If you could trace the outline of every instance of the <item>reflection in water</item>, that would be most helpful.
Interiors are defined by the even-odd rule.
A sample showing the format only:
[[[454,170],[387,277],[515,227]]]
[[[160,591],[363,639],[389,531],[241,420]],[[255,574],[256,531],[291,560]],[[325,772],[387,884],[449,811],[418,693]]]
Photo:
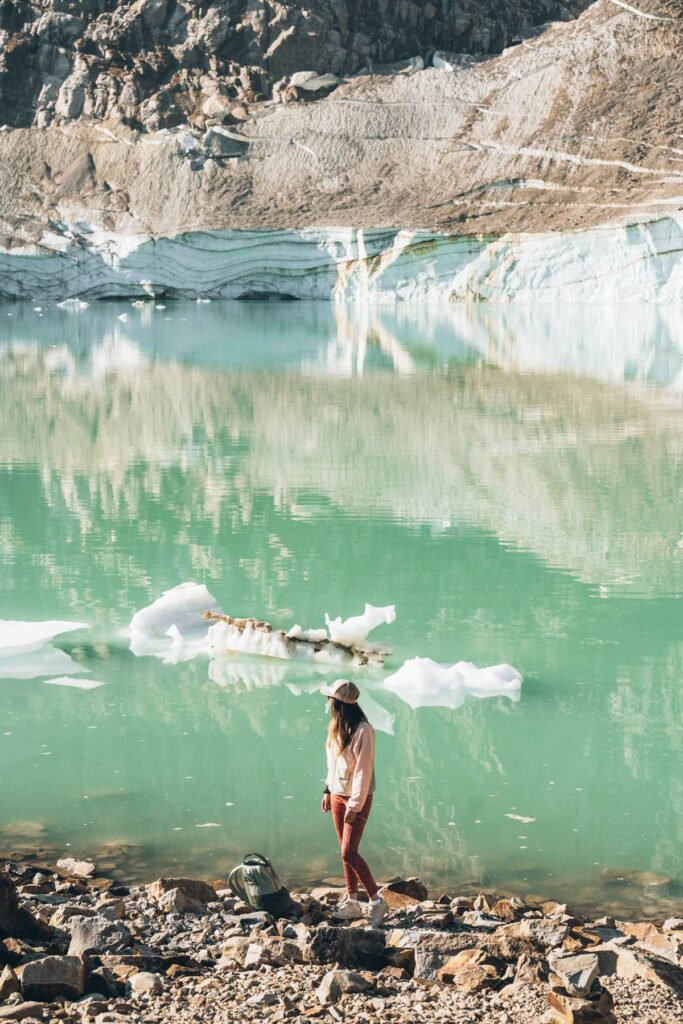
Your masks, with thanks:
[[[8,618],[78,617],[93,624],[89,641],[64,643],[2,680],[0,778],[3,820],[37,827],[32,836],[8,835],[2,845],[62,847],[117,857],[132,878],[181,870],[218,876],[250,847],[267,849],[288,877],[309,880],[339,869],[326,822],[317,812],[326,722],[319,689],[332,675],[307,666],[232,659],[210,661],[168,638],[163,658],[133,656],[120,634],[135,610],[182,579],[205,580],[220,606],[258,614],[279,623],[317,622],[324,607],[351,616],[363,602],[397,601],[397,624],[377,631],[398,650],[386,673],[357,673],[365,707],[378,731],[379,799],[367,840],[391,872],[559,893],[562,879],[582,875],[600,901],[602,868],[647,869],[677,877],[683,833],[683,793],[680,789],[683,553],[680,501],[683,454],[680,310],[556,311],[499,308],[344,310],[316,303],[269,306],[169,304],[165,312],[104,303],[70,315],[56,309],[41,319],[22,306],[0,310],[0,614]],[[461,656],[482,665],[510,659],[525,675],[522,699],[444,700],[416,711],[382,682],[418,652],[450,665]],[[41,684],[47,675],[70,676],[108,683],[90,691]]]

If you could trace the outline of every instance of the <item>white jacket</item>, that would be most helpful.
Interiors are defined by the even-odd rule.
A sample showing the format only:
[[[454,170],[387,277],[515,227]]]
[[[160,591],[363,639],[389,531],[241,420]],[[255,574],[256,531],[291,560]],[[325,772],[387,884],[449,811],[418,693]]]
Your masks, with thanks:
[[[373,727],[367,722],[360,722],[346,750],[339,752],[336,744],[326,746],[327,762],[327,775],[326,784],[332,794],[348,797],[347,809],[357,811],[361,811],[368,797],[375,789],[374,761],[375,745],[375,736]]]

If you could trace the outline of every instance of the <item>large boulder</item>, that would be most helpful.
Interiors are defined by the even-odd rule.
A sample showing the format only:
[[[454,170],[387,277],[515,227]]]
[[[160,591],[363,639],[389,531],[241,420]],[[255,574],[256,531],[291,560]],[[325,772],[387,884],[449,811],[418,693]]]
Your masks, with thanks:
[[[407,879],[397,878],[391,881],[385,888],[386,891],[397,893],[410,897],[417,902],[422,902],[428,899],[428,889],[420,879],[415,877],[411,877]]]
[[[35,999],[48,1000],[58,996],[65,996],[72,999],[82,996],[85,985],[85,968],[83,960],[80,956],[48,956],[30,962],[24,966],[21,976],[21,991],[25,999]]]
[[[76,956],[86,953],[116,953],[131,946],[132,936],[129,930],[119,922],[113,922],[99,915],[92,918],[80,919],[73,929],[68,952],[69,956]]]
[[[205,881],[183,878],[161,878],[147,886],[147,891],[152,899],[159,900],[162,895],[174,889],[179,889],[183,894],[191,899],[205,904],[216,900],[216,890]]]
[[[594,953],[583,953],[576,955],[555,957],[549,962],[552,971],[561,986],[572,996],[587,996],[600,972],[600,964],[599,957]]]
[[[379,929],[338,927],[321,924],[314,933],[306,951],[309,960],[315,963],[336,963],[344,967],[359,967],[373,969],[385,966],[387,962],[385,950],[386,942],[385,933]]]

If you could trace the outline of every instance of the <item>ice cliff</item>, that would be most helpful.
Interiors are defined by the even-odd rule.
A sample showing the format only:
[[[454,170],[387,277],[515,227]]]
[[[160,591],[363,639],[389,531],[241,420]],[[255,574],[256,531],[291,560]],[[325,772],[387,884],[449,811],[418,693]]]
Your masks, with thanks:
[[[678,301],[683,297],[683,134],[680,5],[666,0],[639,0],[638,4],[472,3],[456,5],[365,5],[352,33],[343,18],[349,4],[271,5],[258,16],[244,4],[139,2],[108,11],[100,5],[9,4],[0,17],[0,297],[61,299],[120,295],[427,299],[431,300]]]

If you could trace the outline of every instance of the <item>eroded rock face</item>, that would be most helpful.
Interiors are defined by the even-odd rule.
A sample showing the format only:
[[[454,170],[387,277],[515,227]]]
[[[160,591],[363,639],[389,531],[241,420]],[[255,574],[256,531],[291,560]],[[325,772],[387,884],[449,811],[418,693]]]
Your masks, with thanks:
[[[114,4],[99,0],[88,4],[58,0],[5,0],[0,6],[0,120],[18,127],[84,118],[116,118],[154,130],[229,112],[230,102],[270,96],[274,82],[299,71],[342,75],[420,55],[430,58],[435,50],[463,53],[497,53],[515,37],[546,21],[569,19],[588,4],[588,0],[447,0],[425,3],[415,0],[314,0],[305,6],[288,0],[259,4],[238,0],[199,3],[194,0],[127,0]]]

